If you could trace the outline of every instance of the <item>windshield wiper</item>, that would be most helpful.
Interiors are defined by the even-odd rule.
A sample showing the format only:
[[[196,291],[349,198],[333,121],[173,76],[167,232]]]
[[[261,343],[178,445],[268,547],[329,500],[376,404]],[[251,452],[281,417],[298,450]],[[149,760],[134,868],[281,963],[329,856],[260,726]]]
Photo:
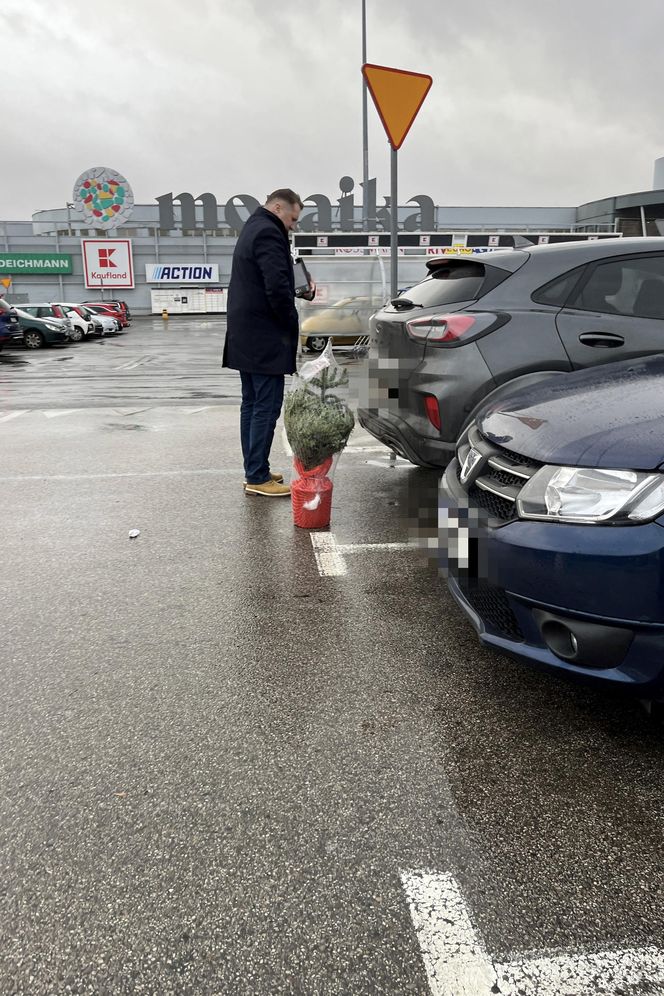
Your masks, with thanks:
[[[410,299],[401,297],[390,300],[391,305],[397,310],[409,310],[417,307],[421,308],[425,307],[421,304],[412,302]]]

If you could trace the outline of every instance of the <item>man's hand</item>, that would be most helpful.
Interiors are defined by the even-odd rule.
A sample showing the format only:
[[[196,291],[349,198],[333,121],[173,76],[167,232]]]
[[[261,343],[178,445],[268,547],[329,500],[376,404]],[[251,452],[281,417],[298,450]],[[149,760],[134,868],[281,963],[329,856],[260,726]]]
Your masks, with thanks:
[[[315,297],[316,293],[316,285],[314,281],[310,278],[309,285],[309,290],[301,295],[303,299],[309,301],[313,301]]]

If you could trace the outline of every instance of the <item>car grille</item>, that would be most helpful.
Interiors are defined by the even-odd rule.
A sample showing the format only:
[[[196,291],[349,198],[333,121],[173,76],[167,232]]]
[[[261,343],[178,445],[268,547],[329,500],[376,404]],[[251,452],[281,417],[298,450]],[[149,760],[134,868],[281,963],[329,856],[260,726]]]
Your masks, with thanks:
[[[466,600],[477,613],[485,626],[507,639],[523,642],[524,638],[515,615],[510,606],[505,592],[501,589],[487,584],[477,585],[460,585],[461,589]]]
[[[457,474],[460,485],[466,490],[471,504],[484,510],[490,518],[490,525],[497,525],[516,519],[516,502],[521,489],[542,464],[525,457],[492,442],[482,435],[474,425],[457,449]],[[471,480],[464,484],[461,480],[461,470],[471,447],[482,455],[482,469],[477,477],[471,476]]]

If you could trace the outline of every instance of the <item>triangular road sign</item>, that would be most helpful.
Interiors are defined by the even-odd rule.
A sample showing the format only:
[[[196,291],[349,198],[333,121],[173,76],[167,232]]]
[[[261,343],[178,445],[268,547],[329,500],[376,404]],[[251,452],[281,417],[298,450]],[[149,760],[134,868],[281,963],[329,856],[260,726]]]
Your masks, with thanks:
[[[432,76],[371,64],[364,64],[362,71],[391,145],[396,150],[400,148],[433,82]]]

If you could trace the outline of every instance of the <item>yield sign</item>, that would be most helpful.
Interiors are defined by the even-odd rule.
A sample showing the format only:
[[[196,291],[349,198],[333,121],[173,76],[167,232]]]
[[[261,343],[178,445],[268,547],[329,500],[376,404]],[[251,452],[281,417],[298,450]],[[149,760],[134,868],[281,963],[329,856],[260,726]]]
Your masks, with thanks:
[[[7,289],[11,286],[12,282],[12,278],[6,277],[8,278],[2,278],[0,281],[1,284]]]
[[[372,64],[364,64],[362,71],[393,150],[399,150],[433,82],[431,76]]]

